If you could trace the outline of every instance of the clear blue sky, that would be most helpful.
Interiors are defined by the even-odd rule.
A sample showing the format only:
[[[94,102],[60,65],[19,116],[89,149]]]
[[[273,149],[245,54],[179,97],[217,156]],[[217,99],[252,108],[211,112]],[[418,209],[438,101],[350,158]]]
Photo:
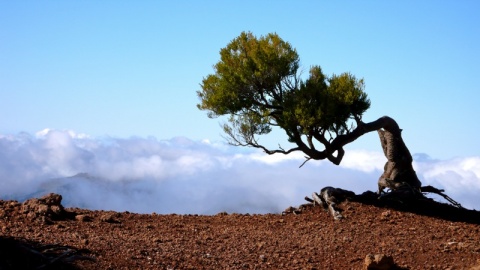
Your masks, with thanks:
[[[45,128],[67,129],[93,136],[142,137],[152,136],[161,139],[183,136],[196,140],[223,141],[218,121],[207,118],[206,113],[198,110],[196,92],[203,77],[212,72],[212,67],[219,59],[218,51],[242,31],[251,31],[258,36],[274,31],[297,49],[306,72],[311,65],[320,64],[327,74],[347,71],[364,78],[372,106],[363,118],[368,122],[386,114],[396,119],[404,130],[404,138],[412,153],[426,153],[435,158],[479,155],[478,124],[480,92],[479,86],[480,40],[480,1],[165,1],[0,1],[0,134],[34,133]],[[351,147],[356,149],[379,150],[378,138],[374,133],[355,141]],[[269,141],[274,142],[281,137],[274,135]]]

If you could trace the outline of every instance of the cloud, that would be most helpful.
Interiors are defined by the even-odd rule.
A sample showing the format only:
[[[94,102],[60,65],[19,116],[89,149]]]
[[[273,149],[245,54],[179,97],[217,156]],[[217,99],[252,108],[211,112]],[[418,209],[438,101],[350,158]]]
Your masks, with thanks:
[[[22,200],[54,191],[63,194],[64,206],[145,213],[180,213],[214,214],[222,211],[245,213],[263,213],[280,212],[288,206],[302,204],[305,196],[326,186],[334,186],[352,190],[357,193],[378,188],[376,182],[382,171],[385,160],[382,152],[355,150],[348,150],[341,165],[336,166],[327,161],[309,161],[301,168],[297,168],[305,161],[303,153],[295,153],[288,155],[267,155],[254,149],[232,147],[221,143],[213,143],[207,140],[193,141],[181,136],[168,140],[158,140],[154,138],[93,138],[87,135],[68,131],[45,129],[33,135],[23,133],[16,135],[0,135],[0,198]],[[446,160],[434,160],[424,154],[415,155],[414,167],[423,183],[446,189],[447,193],[468,208],[480,208],[476,198],[480,190],[480,157],[469,157]]]
[[[431,185],[440,188],[445,189],[447,194],[461,203],[464,207],[476,209],[480,210],[480,204],[478,200],[478,194],[480,194],[480,157],[474,157],[468,157],[456,158],[448,160],[440,160],[426,159],[420,162],[421,161],[414,162],[414,167],[420,174],[422,182],[426,185]]]

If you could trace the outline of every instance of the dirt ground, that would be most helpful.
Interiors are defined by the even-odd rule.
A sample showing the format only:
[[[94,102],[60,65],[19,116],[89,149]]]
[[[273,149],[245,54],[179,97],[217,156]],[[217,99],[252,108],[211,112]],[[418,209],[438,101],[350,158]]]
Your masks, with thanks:
[[[65,209],[38,207],[28,207],[16,201],[0,201],[0,269],[363,269],[367,254],[384,254],[393,257],[396,269],[472,269],[480,269],[480,213],[472,210],[463,210],[443,204],[427,201],[415,205],[403,202],[388,202],[367,196],[360,196],[353,201],[339,204],[345,219],[336,221],[321,207],[311,207],[299,214],[274,214],[258,215],[222,213],[213,216],[138,214],[126,212],[92,211],[74,208]]]

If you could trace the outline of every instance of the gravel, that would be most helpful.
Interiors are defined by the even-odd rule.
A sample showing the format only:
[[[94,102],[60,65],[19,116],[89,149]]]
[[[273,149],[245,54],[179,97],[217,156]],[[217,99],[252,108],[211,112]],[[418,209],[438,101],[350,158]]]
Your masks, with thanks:
[[[210,216],[194,215],[177,215],[139,214],[126,212],[96,211],[68,207],[63,216],[43,216],[25,212],[21,203],[14,201],[0,201],[0,269],[37,269],[40,265],[44,269],[363,269],[368,254],[384,254],[393,257],[396,269],[468,269],[475,266],[480,267],[480,213],[473,210],[463,210],[431,201],[424,202],[422,206],[397,203],[392,204],[365,199],[340,203],[344,219],[336,221],[321,207],[309,207],[300,214],[268,214],[264,215],[225,213]]]

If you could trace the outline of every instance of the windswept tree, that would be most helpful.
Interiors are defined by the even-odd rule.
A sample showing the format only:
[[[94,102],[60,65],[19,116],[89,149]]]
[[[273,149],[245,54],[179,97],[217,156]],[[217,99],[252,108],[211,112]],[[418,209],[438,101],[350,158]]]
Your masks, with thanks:
[[[200,101],[197,108],[208,111],[210,119],[229,114],[228,122],[223,125],[229,144],[259,148],[268,154],[287,154],[297,151],[303,152],[306,156],[306,161],[327,159],[338,166],[345,154],[344,147],[366,133],[373,131],[378,131],[382,148],[387,159],[384,171],[379,180],[379,193],[385,188],[394,190],[404,186],[420,192],[421,184],[412,166],[412,157],[403,141],[400,128],[394,119],[384,116],[371,122],[363,122],[362,115],[370,108],[370,101],[365,91],[364,81],[349,73],[328,76],[323,73],[320,66],[312,66],[306,79],[302,79],[300,72],[299,56],[294,48],[274,33],[258,37],[249,32],[243,32],[220,51],[220,60],[214,66],[214,73],[203,78],[201,90],[197,92]],[[287,150],[281,147],[272,149],[260,144],[258,138],[271,132],[274,126],[284,130],[288,139],[295,146]]]

